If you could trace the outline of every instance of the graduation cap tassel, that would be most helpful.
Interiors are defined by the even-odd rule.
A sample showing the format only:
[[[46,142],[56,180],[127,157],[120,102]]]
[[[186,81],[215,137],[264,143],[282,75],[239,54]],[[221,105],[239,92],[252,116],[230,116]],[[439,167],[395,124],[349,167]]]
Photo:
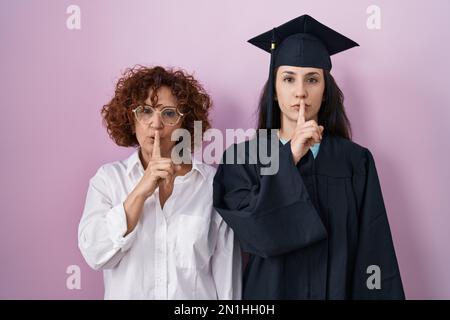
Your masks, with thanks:
[[[266,128],[268,129],[272,129],[273,123],[273,101],[274,79],[273,71],[275,52],[276,43],[275,40],[275,28],[273,28],[272,31],[272,35],[270,53],[271,51],[270,66],[269,72],[268,87],[268,98],[267,105],[266,124]]]

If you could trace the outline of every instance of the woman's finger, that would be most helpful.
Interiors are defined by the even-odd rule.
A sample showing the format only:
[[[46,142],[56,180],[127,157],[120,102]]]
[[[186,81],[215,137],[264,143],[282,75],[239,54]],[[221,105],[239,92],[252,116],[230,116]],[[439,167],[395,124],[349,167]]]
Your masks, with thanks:
[[[159,158],[161,157],[160,144],[160,140],[159,131],[155,131],[154,140],[153,148],[152,153],[152,158]]]
[[[169,172],[168,172],[164,170],[156,170],[152,172],[152,176],[162,179],[165,179],[169,177],[170,176]]]
[[[319,128],[306,128],[304,129],[303,129],[296,134],[300,134],[310,132],[316,132],[320,137],[322,134]]]
[[[174,169],[173,164],[169,163],[169,164],[164,163],[154,164],[150,171],[157,171],[161,170],[166,171],[172,174],[174,174]]]

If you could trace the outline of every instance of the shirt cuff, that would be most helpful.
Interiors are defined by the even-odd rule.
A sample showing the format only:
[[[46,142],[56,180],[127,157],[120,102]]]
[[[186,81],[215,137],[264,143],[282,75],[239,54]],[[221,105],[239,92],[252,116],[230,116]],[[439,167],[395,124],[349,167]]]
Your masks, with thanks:
[[[129,250],[136,237],[137,231],[138,226],[135,227],[133,231],[128,234],[124,237],[127,230],[127,219],[123,203],[121,203],[111,209],[106,215],[107,226],[109,237],[113,243],[113,248],[116,249],[120,248],[122,252]]]

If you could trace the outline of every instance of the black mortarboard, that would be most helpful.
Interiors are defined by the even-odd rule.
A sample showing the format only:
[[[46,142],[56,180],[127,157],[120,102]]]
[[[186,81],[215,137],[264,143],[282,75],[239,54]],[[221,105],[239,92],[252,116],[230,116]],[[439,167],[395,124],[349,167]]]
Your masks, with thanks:
[[[271,53],[271,58],[268,85],[267,118],[266,127],[272,130],[273,120],[273,102],[274,80],[274,69],[282,65],[320,68],[330,71],[332,66],[330,56],[359,45],[357,43],[328,27],[322,24],[308,15],[303,15],[251,39],[248,42],[267,52]]]

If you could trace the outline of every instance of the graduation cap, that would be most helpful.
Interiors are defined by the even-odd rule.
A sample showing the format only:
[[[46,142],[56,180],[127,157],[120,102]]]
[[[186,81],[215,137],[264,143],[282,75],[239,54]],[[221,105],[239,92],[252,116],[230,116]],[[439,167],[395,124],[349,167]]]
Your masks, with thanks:
[[[274,69],[282,65],[319,68],[330,71],[332,66],[330,56],[359,45],[355,42],[330,28],[322,24],[308,15],[303,15],[290,21],[248,40],[248,42],[271,54],[268,88],[267,114],[266,129],[272,129],[273,123],[273,101],[274,79]]]

